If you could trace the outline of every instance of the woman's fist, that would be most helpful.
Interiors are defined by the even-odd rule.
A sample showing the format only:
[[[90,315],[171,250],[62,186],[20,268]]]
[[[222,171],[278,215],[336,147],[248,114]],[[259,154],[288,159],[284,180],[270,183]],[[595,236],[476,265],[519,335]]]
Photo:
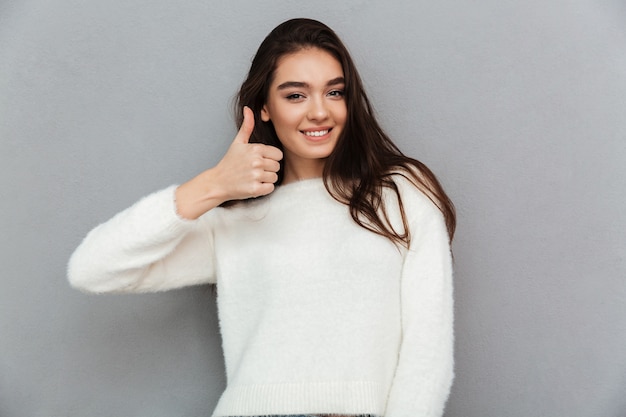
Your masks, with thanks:
[[[178,214],[185,218],[194,219],[226,201],[245,199],[270,194],[274,189],[274,183],[278,180],[279,162],[283,156],[282,152],[276,147],[256,143],[250,144],[249,140],[254,128],[254,115],[249,107],[244,107],[243,112],[244,117],[242,125],[222,160],[214,167],[202,173],[193,179],[182,185],[176,191],[176,201]]]

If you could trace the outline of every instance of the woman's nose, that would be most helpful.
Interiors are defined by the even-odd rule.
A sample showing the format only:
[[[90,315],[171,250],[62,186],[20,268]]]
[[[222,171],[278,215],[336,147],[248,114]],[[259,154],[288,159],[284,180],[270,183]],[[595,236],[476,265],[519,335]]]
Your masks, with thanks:
[[[309,103],[311,103],[308,116],[310,120],[322,120],[328,118],[328,110],[325,103],[323,98],[315,98]]]

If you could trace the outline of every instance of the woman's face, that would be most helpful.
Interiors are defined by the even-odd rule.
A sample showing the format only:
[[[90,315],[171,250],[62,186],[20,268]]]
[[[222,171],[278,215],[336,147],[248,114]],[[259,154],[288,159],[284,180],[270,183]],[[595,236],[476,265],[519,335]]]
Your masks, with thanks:
[[[326,158],[331,154],[345,125],[347,110],[344,95],[345,82],[343,70],[339,61],[326,51],[316,48],[307,48],[280,58],[274,74],[274,80],[270,86],[267,101],[261,111],[261,117],[264,122],[272,122],[278,137],[284,148],[285,174],[285,182],[301,179],[321,176]]]

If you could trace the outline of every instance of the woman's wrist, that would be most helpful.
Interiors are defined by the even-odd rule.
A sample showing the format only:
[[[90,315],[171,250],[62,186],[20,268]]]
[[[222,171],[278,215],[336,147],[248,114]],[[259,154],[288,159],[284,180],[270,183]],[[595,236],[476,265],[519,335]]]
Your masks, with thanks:
[[[189,220],[194,220],[210,210],[218,206],[228,200],[214,180],[215,175],[212,169],[206,171],[187,182],[177,187],[175,191],[175,200],[177,213],[181,218]]]

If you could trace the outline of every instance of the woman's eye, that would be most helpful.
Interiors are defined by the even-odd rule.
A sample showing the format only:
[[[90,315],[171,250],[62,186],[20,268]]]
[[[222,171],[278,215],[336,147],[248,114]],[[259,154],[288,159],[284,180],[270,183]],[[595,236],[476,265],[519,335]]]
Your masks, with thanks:
[[[303,95],[302,95],[298,93],[294,93],[289,95],[286,97],[288,100],[299,100],[303,98]]]
[[[329,91],[329,95],[335,97],[343,97],[344,95],[344,91],[342,90],[334,90],[330,92]]]

